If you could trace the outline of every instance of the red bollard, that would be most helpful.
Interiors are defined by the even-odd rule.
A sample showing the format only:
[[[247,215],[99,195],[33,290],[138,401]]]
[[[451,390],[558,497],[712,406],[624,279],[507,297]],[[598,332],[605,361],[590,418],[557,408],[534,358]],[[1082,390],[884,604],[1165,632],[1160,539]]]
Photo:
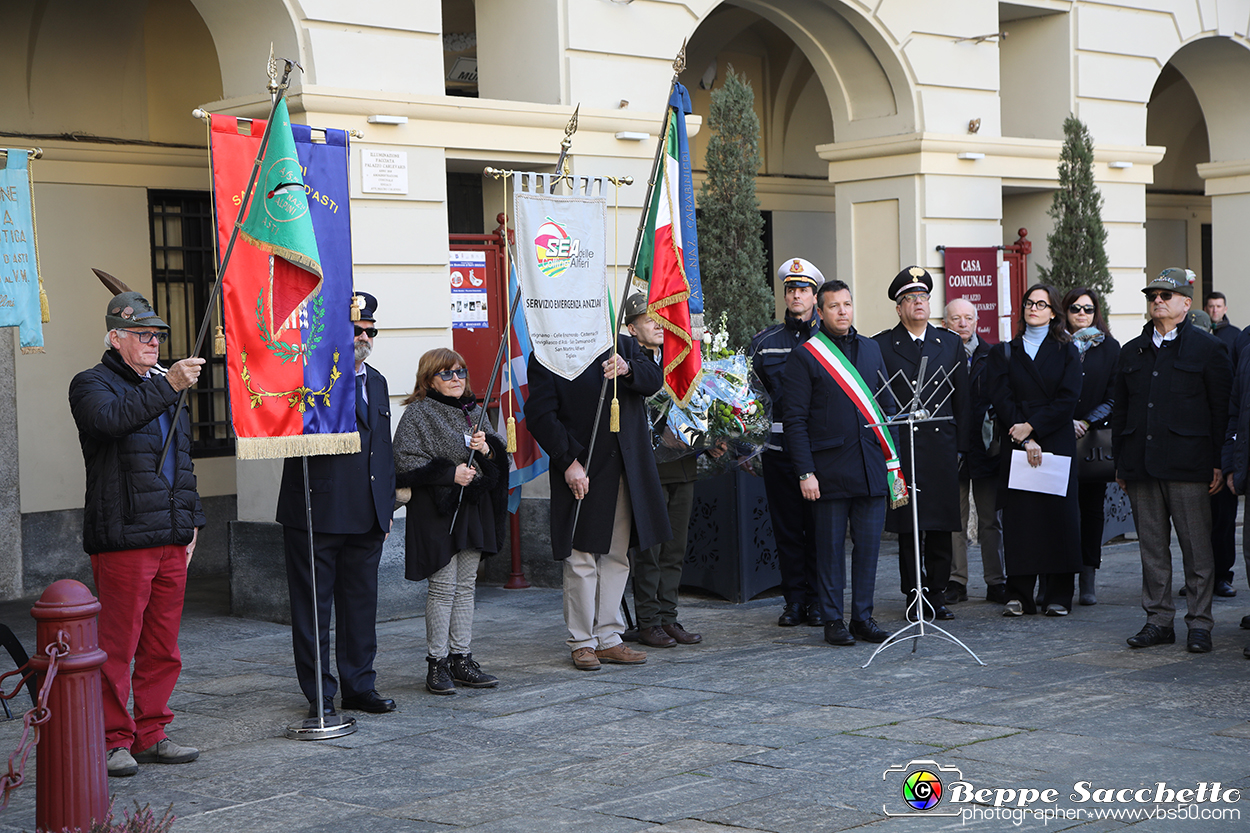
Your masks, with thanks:
[[[102,606],[83,583],[65,578],[50,585],[30,611],[37,624],[36,652],[30,661],[31,668],[38,672],[41,687],[50,663],[45,648],[58,641],[58,633],[64,632],[69,651],[57,657],[58,670],[46,700],[51,719],[42,727],[37,748],[36,795],[36,828],[43,831],[88,830],[93,822],[106,820],[109,811],[101,672],[107,654],[99,648],[97,616]]]

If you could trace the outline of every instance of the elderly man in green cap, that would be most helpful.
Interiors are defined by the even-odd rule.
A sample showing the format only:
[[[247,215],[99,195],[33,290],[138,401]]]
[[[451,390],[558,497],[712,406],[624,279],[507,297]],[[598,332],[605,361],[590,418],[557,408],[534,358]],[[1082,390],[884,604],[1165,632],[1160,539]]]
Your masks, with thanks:
[[[1221,453],[1227,427],[1232,375],[1227,351],[1217,338],[1189,321],[1195,273],[1177,266],[1165,270],[1144,288],[1149,319],[1139,336],[1123,346],[1118,363],[1111,420],[1117,482],[1128,493],[1139,537],[1142,568],[1142,606],[1148,617],[1140,632],[1126,640],[1133,649],[1175,643],[1171,534],[1173,526],[1181,549],[1187,602],[1187,651],[1204,654],[1212,650],[1212,599],[1216,580],[1211,538],[1211,506],[1209,497],[1224,488]]]
[[[169,329],[141,294],[129,291],[114,296],[106,311],[106,351],[98,365],[73,377],[68,400],[77,426],[87,473],[82,542],[91,560],[95,586],[100,602],[99,645],[108,655],[102,670],[108,775],[134,776],[140,763],[186,763],[198,758],[198,749],[176,745],[164,731],[174,717],[167,704],[181,670],[178,636],[188,568],[200,529],[206,522],[197,491],[190,452],[190,414],[174,412],[180,391],[195,385],[205,359],[185,358],[165,370],[158,364],[160,345],[168,339]],[[158,463],[169,431],[175,434],[164,464]],[[134,715],[127,708],[133,681]]]

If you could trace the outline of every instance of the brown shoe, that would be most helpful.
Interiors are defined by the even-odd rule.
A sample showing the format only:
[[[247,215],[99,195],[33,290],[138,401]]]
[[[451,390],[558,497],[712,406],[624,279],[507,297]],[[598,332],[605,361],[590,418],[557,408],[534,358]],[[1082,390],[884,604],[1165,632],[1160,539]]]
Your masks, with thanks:
[[[599,659],[596,655],[596,651],[589,647],[583,647],[572,651],[572,657],[575,667],[580,670],[589,671],[599,670],[601,666]]]
[[[647,657],[645,653],[628,647],[623,642],[610,648],[594,650],[594,655],[602,662],[617,664],[636,665],[644,664]]]
[[[663,625],[663,630],[678,643],[688,645],[701,643],[703,636],[700,634],[687,632],[680,623],[674,622],[674,623]]]
[[[658,625],[639,629],[638,641],[645,645],[656,648],[664,648],[673,647],[677,644],[677,640],[672,636],[666,632],[668,628]]]

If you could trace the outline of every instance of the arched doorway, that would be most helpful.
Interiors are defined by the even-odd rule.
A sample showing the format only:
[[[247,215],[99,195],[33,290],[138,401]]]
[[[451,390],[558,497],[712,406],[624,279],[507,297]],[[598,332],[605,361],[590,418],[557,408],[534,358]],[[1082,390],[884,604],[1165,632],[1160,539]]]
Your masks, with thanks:
[[[1250,188],[1244,182],[1250,163],[1245,136],[1250,135],[1250,49],[1229,37],[1204,37],[1189,42],[1176,51],[1162,69],[1152,90],[1147,117],[1147,144],[1167,146],[1168,152],[1155,169],[1155,183],[1147,188],[1147,274],[1182,262],[1198,274],[1205,293],[1216,289],[1228,293],[1232,320],[1250,320],[1250,295],[1239,281],[1243,230],[1250,221]]]

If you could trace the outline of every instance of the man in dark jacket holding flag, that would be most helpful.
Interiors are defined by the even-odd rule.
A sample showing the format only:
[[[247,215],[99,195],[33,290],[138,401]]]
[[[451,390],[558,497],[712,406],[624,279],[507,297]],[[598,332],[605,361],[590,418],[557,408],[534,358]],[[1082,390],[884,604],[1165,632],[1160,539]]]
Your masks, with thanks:
[[[837,279],[824,282],[817,295],[817,309],[821,322],[818,333],[790,353],[786,363],[784,427],[790,456],[802,497],[813,505],[816,557],[816,602],[825,621],[824,639],[832,645],[854,645],[856,636],[870,642],[883,642],[888,636],[872,618],[877,559],[888,499],[906,501],[892,430],[884,426],[870,427],[896,412],[892,402],[877,404],[866,380],[875,379],[886,369],[877,343],[854,330],[852,296],[848,285]],[[845,582],[844,547],[848,523],[852,540],[852,606],[849,630],[842,617]]]
[[[98,365],[75,376],[68,391],[87,471],[82,543],[90,558],[99,604],[99,645],[107,654],[102,674],[108,776],[134,776],[140,763],[186,763],[198,758],[198,749],[176,745],[164,731],[174,717],[167,704],[182,667],[177,640],[185,593],[186,575],[200,529],[205,525],[190,454],[190,419],[187,411],[174,412],[179,392],[194,385],[206,360],[192,357],[176,362],[166,371],[158,365],[159,351],[170,330],[140,293],[127,291],[114,296],[106,310],[107,351]],[[168,432],[175,434],[163,464],[159,462]],[[133,661],[133,717],[127,707],[132,691]]]

